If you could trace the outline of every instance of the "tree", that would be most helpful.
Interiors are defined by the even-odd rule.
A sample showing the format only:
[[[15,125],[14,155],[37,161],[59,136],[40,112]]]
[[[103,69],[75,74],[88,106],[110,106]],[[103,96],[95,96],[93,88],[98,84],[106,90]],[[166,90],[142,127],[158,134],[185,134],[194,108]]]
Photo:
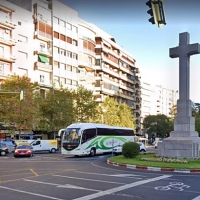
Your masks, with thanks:
[[[199,134],[200,137],[200,111],[199,113],[200,106],[198,105],[195,107],[193,107],[192,112],[192,116],[195,117],[195,132],[196,130]]]
[[[1,115],[1,121],[5,122],[8,126],[9,127],[15,129],[19,131],[19,137],[20,135],[22,130],[30,131],[33,127],[33,118],[34,114],[38,111],[34,104],[34,100],[33,91],[37,88],[38,84],[36,83],[31,83],[29,78],[25,76],[20,76],[14,75],[12,76],[7,78],[1,85],[1,91],[3,92],[7,92],[6,95],[2,96],[1,101],[0,111]],[[24,96],[22,101],[20,101],[20,93],[21,89],[24,93]]]
[[[112,98],[109,97],[105,98],[105,99],[102,104],[102,120],[103,120],[102,122],[108,125],[114,126],[118,126],[120,122],[119,115],[118,117],[119,112],[119,108],[118,103]]]
[[[160,114],[158,115],[149,115],[144,118],[143,125],[147,130],[148,135],[150,135],[150,138],[153,133],[156,133],[157,137],[168,137],[170,132],[173,130],[173,120],[166,116],[167,115]]]
[[[102,115],[103,123],[107,124],[108,125],[114,126],[131,127],[134,129],[136,128],[135,121],[136,120],[133,116],[132,118],[132,111],[130,107],[125,103],[121,104],[118,104],[113,98],[107,97],[102,104],[101,108],[102,110]]]
[[[96,102],[92,91],[86,89],[82,86],[80,86],[77,91],[73,91],[73,111],[74,121],[77,122],[93,122],[97,116],[98,114],[98,106],[97,108],[98,103]]]
[[[57,132],[58,130],[66,127],[74,121],[73,110],[73,106],[72,91],[62,88],[58,89],[54,88],[53,90],[49,90],[46,94],[45,99],[44,97],[41,103],[40,101],[40,113],[41,117],[40,118],[40,122],[38,126],[39,130],[41,130],[47,132]]]

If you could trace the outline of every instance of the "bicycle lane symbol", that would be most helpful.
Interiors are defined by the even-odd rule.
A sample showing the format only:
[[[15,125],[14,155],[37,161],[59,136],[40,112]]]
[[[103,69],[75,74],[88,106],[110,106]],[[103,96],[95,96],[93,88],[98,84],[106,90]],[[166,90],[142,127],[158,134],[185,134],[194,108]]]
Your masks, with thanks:
[[[191,186],[185,185],[183,184],[185,183],[177,182],[170,182],[169,185],[165,186],[159,186],[154,188],[157,190],[164,191],[168,190],[173,189],[180,191],[184,191],[183,190],[188,188]]]

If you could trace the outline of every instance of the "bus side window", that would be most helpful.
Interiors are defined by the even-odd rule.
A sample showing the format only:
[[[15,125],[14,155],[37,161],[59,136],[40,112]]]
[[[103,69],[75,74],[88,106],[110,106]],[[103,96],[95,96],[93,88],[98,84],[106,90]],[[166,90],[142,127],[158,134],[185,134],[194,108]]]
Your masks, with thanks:
[[[86,130],[84,130],[82,135],[82,139],[81,144],[85,143],[87,141],[86,137],[87,139],[86,134]]]
[[[82,135],[82,139],[81,143],[83,143],[95,137],[96,135],[96,129],[86,129],[88,130],[84,130]]]

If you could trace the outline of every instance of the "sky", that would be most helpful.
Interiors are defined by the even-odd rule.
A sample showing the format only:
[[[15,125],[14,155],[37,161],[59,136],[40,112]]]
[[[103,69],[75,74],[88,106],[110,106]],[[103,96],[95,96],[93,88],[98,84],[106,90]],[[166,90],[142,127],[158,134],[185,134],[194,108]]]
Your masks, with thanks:
[[[132,55],[136,61],[136,67],[140,68],[141,81],[156,85],[161,85],[165,88],[173,90],[179,90],[179,58],[169,58],[169,49],[179,45],[179,34],[187,31],[190,35],[190,44],[196,43],[200,43],[200,0],[164,0],[164,7],[167,24],[159,28],[155,25],[152,25],[148,20],[151,16],[146,12],[150,9],[146,4],[147,0],[68,0],[59,0],[78,12],[78,17],[97,26],[102,29],[110,35],[115,38],[116,42]],[[195,102],[200,102],[200,54],[190,56],[190,99]]]

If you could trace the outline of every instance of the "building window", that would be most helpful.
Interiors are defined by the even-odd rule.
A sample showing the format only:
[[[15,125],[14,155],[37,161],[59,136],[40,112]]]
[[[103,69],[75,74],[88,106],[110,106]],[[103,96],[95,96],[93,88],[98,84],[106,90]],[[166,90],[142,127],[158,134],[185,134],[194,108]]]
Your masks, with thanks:
[[[45,90],[44,89],[40,89],[40,94],[42,98],[45,98]]]
[[[4,38],[4,36],[5,30],[1,29],[0,30],[0,38]]]
[[[78,55],[75,53],[73,53],[73,59],[79,60],[78,59]]]
[[[73,66],[72,69],[73,72],[77,73],[77,67]]]
[[[68,51],[67,52],[67,57],[72,58],[72,52]]]
[[[45,52],[45,44],[44,43],[40,43],[40,50],[41,52]]]
[[[61,34],[60,35],[60,40],[65,41],[65,35]]]
[[[54,46],[54,53],[58,53],[57,54],[59,53],[59,48]]]
[[[54,62],[54,67],[60,68],[59,67],[59,62],[55,61]]]
[[[60,63],[60,68],[63,70],[65,70],[65,64],[64,63]]]
[[[59,33],[55,31],[54,32],[54,37],[58,39],[59,39]]]
[[[66,78],[60,78],[60,81],[61,85],[67,84],[66,83]]]
[[[66,82],[66,84],[71,85],[72,85],[72,80],[71,79],[67,79]]]
[[[89,65],[92,65],[92,59],[93,58],[89,57],[88,58]]]
[[[64,49],[60,49],[60,54],[64,56],[66,55],[66,51]]]
[[[72,30],[72,25],[68,23],[66,23],[66,28],[70,30]]]
[[[44,75],[40,75],[40,82],[44,83]]]
[[[72,85],[77,86],[78,84],[78,82],[76,80],[72,80]]]
[[[59,83],[59,77],[58,76],[54,76],[54,83]]]
[[[0,67],[0,74],[3,74],[4,70],[4,66],[1,62]]]
[[[67,71],[72,71],[72,66],[71,65],[67,65],[67,69],[66,67]]]
[[[20,60],[26,60],[27,58],[27,53],[26,52],[18,51],[18,57],[16,57]]]
[[[100,59],[96,59],[95,61],[95,65],[100,66],[101,62]]]
[[[66,22],[62,20],[60,20],[59,23],[59,25],[65,27],[65,24]]]
[[[19,34],[18,37],[18,42],[28,43],[26,42],[28,41],[27,37]]]
[[[72,26],[72,31],[76,33],[78,33],[78,28],[76,26]]]
[[[66,39],[67,43],[73,44],[72,43],[72,38],[68,37]]]
[[[4,47],[2,46],[0,46],[0,55],[3,55],[4,53]]]
[[[74,38],[72,43],[74,46],[78,46],[78,44],[77,40],[74,40]]]
[[[53,17],[53,21],[55,24],[59,24],[59,19],[57,17]]]

